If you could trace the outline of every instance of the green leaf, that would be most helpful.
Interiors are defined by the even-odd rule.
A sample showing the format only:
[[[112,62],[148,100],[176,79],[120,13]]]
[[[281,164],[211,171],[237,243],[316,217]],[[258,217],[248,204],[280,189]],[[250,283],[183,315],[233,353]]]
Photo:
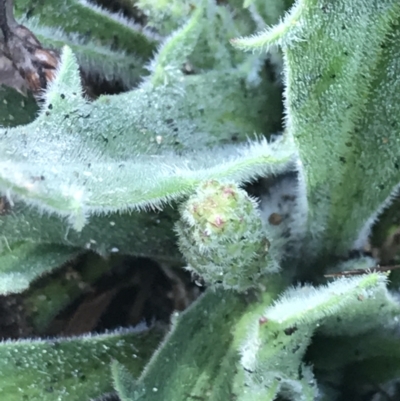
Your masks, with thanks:
[[[278,23],[280,18],[281,18],[286,10],[291,6],[292,6],[293,0],[243,0],[243,7],[248,8],[251,12],[254,18],[257,22],[262,19],[263,25],[271,26]]]
[[[0,256],[0,295],[5,295],[13,293],[19,293],[27,289],[32,281],[43,275],[64,264],[78,255],[80,251],[76,248],[58,245],[38,245],[30,243],[21,243],[19,244],[13,244],[11,248],[4,246]]]
[[[15,126],[27,124],[33,121],[38,111],[38,107],[33,97],[31,96],[26,97],[19,93],[14,89],[6,87],[0,86],[0,126],[3,127],[16,127]]]
[[[393,358],[400,359],[400,353],[399,340],[396,327],[393,331],[386,326],[384,331],[382,328],[368,332],[367,334],[349,337],[339,336],[333,338],[328,336],[316,336],[310,349],[309,356],[317,370],[331,370],[336,371],[352,363],[358,363],[364,360],[380,357],[385,358]],[[327,354],[331,357],[326,358]]]
[[[193,5],[190,1],[186,0],[137,0],[137,7],[146,15],[149,26],[150,26],[156,29],[164,35],[169,34],[187,21],[188,17],[195,7]]]
[[[171,78],[176,80],[180,75],[180,80],[184,77],[180,70],[190,54],[192,53],[200,35],[203,29],[202,19],[204,20],[205,6],[204,8],[205,1],[202,0],[187,23],[180,28],[174,31],[163,43],[151,66],[152,73],[151,82],[155,85],[163,84],[168,84]]]
[[[91,216],[81,232],[74,231],[66,219],[61,219],[55,215],[44,214],[33,208],[28,207],[25,203],[17,202],[12,207],[7,214],[0,215],[0,226],[2,237],[0,244],[1,249],[16,242],[27,241],[38,244],[59,244],[67,246],[92,250],[103,255],[117,252],[151,258],[162,261],[180,261],[181,257],[175,242],[173,234],[173,225],[178,218],[177,211],[170,207],[166,207],[162,212],[151,212],[143,213],[135,212],[115,213],[104,216]]]
[[[128,366],[135,375],[139,374],[159,342],[162,334],[159,330],[143,331],[131,329],[98,335],[89,335],[67,339],[59,338],[44,340],[33,340],[7,341],[0,344],[0,398],[9,401],[53,401],[59,399],[66,401],[73,401],[93,398],[112,390],[112,385],[109,366],[112,358]]]
[[[386,287],[387,276],[383,274],[373,273],[359,277],[340,278],[325,286],[314,287],[309,285],[290,288],[284,292],[274,305],[265,312],[265,317],[270,320],[272,324],[277,324],[281,327],[287,328],[294,327],[300,324],[307,325],[313,325],[318,324],[318,330],[327,335],[356,335],[377,327],[389,322],[394,318],[398,319],[400,312],[400,305],[389,292]],[[340,315],[340,322],[335,318]]]
[[[119,361],[114,360],[111,365],[111,371],[114,384],[114,388],[115,388],[121,401],[129,401],[131,397],[135,390],[135,381],[133,377],[125,366],[118,362]]]
[[[135,54],[144,59],[149,59],[154,51],[158,41],[155,36],[149,33],[149,31],[118,14],[112,13],[89,1],[83,0],[68,0],[61,2],[54,0],[46,1],[38,3],[36,0],[17,0],[15,6],[15,15],[19,18],[20,22],[24,23],[24,19],[28,19],[34,17],[38,19],[43,26],[61,29],[66,33],[78,34],[83,37],[89,37],[104,46],[113,46],[118,48],[131,54]]]
[[[308,352],[308,356],[313,363],[315,369],[319,377],[328,377],[341,372],[336,384],[338,388],[343,387],[351,390],[357,387],[367,388],[373,383],[375,387],[384,388],[386,383],[392,380],[396,382],[400,373],[400,364],[398,327],[389,328],[385,326],[369,332],[366,334],[353,337],[335,337],[317,336],[313,339],[313,343]]]
[[[89,105],[81,96],[81,89],[76,61],[70,49],[65,48],[57,78],[45,94],[45,105],[38,119],[28,126],[0,131],[2,137],[0,171],[0,189],[10,197],[17,196],[42,211],[57,213],[60,217],[68,217],[77,230],[82,230],[89,215],[154,206],[188,193],[202,180],[212,178],[245,181],[262,175],[273,174],[286,170],[293,159],[293,151],[290,143],[268,145],[264,140],[250,145],[209,149],[204,147],[224,140],[218,137],[223,133],[229,137],[232,132],[246,134],[251,127],[262,130],[257,110],[250,103],[242,109],[243,115],[237,114],[233,122],[230,118],[243,99],[243,89],[230,85],[231,100],[215,113],[216,104],[223,101],[217,84],[211,87],[202,85],[205,77],[200,76],[189,79],[188,86],[200,92],[193,112],[194,99],[189,100],[180,94],[174,93],[174,88],[164,86],[158,89],[148,85],[141,89],[115,97],[103,97]],[[179,147],[188,150],[192,147],[196,149],[181,156],[177,151]],[[204,134],[211,129],[216,137],[214,141]],[[254,94],[265,100],[258,87]],[[155,105],[153,114],[148,108],[148,102]],[[132,112],[128,106],[134,102],[136,111]],[[194,145],[191,135],[196,137]],[[17,145],[20,151],[15,153]]]
[[[258,302],[249,302],[245,297],[236,295],[230,291],[208,290],[205,295],[175,320],[173,329],[155,354],[139,379],[134,383],[130,382],[124,385],[122,392],[124,401],[151,401],[168,400],[181,401],[200,398],[206,396],[208,401],[213,401],[234,398],[240,401],[274,401],[278,394],[285,395],[291,400],[313,401],[317,393],[316,385],[311,370],[300,362],[309,343],[312,332],[308,327],[302,328],[291,336],[271,330],[260,320],[264,308],[270,304],[283,284],[277,279],[270,282],[269,291],[260,295]],[[250,359],[254,359],[257,370],[249,366]],[[253,338],[254,334],[261,335],[261,338]],[[299,371],[303,372],[299,379]]]
[[[245,302],[230,291],[209,291],[198,301],[174,320],[174,326],[148,365],[134,388],[134,394],[130,393],[129,401],[137,401],[137,395],[142,394],[141,401],[150,401],[168,400],[181,401],[206,395],[208,401],[213,401],[222,395],[227,399],[231,393],[230,385],[225,385],[232,380],[226,374],[226,370],[231,374],[235,368],[238,357],[234,350],[229,351],[232,338],[230,327],[232,327],[243,312],[245,307]]]
[[[89,42],[76,33],[64,33],[61,28],[56,29],[51,27],[47,27],[41,26],[38,19],[31,18],[23,24],[33,32],[40,42],[43,47],[57,50],[61,50],[65,44],[70,47],[76,56],[80,67],[87,77],[121,82],[125,88],[129,88],[139,83],[143,76],[148,75],[148,71],[144,68],[144,61],[140,56],[128,54],[126,51],[120,51],[114,50],[109,46],[104,46],[97,44],[93,39]]]
[[[342,254],[352,246],[362,247],[374,220],[400,181],[399,165],[399,123],[397,117],[400,113],[398,98],[400,83],[395,72],[399,69],[400,7],[398,1],[388,0],[373,3],[364,0],[338,1],[326,4],[312,0],[302,0],[297,3],[282,22],[263,33],[250,38],[234,40],[237,46],[246,49],[260,49],[278,45],[282,47],[285,62],[286,106],[286,135],[294,137],[299,147],[300,155],[304,168],[309,204],[308,240],[305,253],[312,259],[322,255]]]

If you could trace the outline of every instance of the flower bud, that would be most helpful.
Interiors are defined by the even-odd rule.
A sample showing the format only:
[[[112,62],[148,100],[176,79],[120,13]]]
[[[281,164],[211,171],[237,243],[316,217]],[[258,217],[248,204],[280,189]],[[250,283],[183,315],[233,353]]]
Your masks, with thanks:
[[[266,236],[258,211],[256,202],[234,183],[220,183],[216,181],[208,181],[200,185],[196,193],[189,198],[181,208],[181,218],[177,225],[177,229],[179,236],[179,246],[189,264],[188,269],[196,273],[202,277],[206,284],[222,285],[224,288],[244,291],[257,285],[257,280],[267,271],[267,257],[270,244]]]

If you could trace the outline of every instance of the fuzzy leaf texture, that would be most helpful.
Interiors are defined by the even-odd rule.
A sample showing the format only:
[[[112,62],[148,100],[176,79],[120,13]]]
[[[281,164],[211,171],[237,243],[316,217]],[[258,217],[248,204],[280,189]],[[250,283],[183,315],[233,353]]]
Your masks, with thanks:
[[[271,133],[279,118],[279,109],[273,106],[280,93],[264,75],[256,83],[250,82],[257,68],[257,58],[241,56],[235,60],[227,36],[241,32],[227,12],[213,3],[201,2],[188,21],[164,41],[150,67],[151,75],[139,88],[117,96],[103,96],[91,103],[83,97],[76,58],[68,47],[64,49],[56,79],[44,95],[44,103],[36,120],[25,126],[0,129],[0,163],[1,167],[0,192],[5,209],[0,217],[1,247],[6,251],[22,241],[70,246],[70,255],[66,259],[73,257],[79,247],[93,250],[104,255],[114,252],[128,253],[160,260],[179,261],[180,257],[171,232],[176,214],[170,207],[162,212],[140,213],[133,211],[147,206],[154,207],[190,192],[204,179],[212,178],[246,180],[264,174],[277,173],[288,168],[293,158],[291,144],[279,151],[264,140],[237,147],[232,145],[249,137]],[[38,24],[44,23],[51,27],[60,16],[60,10],[48,3],[43,7],[48,11],[28,20],[27,24],[45,44],[56,48],[67,41],[77,51],[81,69],[93,64],[106,76],[116,74],[124,80],[137,79],[134,73],[115,68],[116,54],[98,46],[89,49],[82,37],[83,24],[74,25],[75,31],[67,24],[55,32]],[[73,21],[90,12],[94,21],[131,36],[131,41],[121,40],[120,48],[133,58],[132,50],[123,43],[136,43],[133,37],[145,40],[147,49],[152,48],[144,36],[136,33],[120,18],[116,18],[88,4],[71,1],[64,11]],[[184,76],[179,69],[192,55],[192,63],[203,59],[202,54],[215,47],[211,27],[218,27],[221,50],[225,49],[221,71],[211,69],[213,61],[202,74]],[[36,274],[25,275],[26,283],[50,268],[43,253],[43,262]],[[224,14],[224,25],[211,23]],[[108,54],[108,59],[99,64],[100,54]],[[150,55],[140,52],[139,64]],[[6,291],[20,291],[22,287],[13,286]],[[264,108],[269,102],[272,106],[266,114]],[[236,62],[242,63],[239,68],[232,68]],[[102,43],[99,39],[98,30],[92,34]]]
[[[400,87],[398,76],[399,67],[400,4],[395,0],[377,1],[333,1],[299,0],[281,23],[254,37],[234,40],[234,44],[244,49],[263,49],[278,45],[282,48],[284,56],[285,103],[286,109],[286,136],[294,137],[299,149],[303,167],[309,207],[307,253],[312,258],[333,253],[342,254],[350,248],[363,246],[372,224],[400,182],[399,164],[400,160],[399,111],[398,95]]]
[[[148,74],[144,66],[144,59],[137,55],[133,55],[121,50],[116,51],[109,46],[102,46],[96,43],[93,37],[89,43],[82,39],[78,33],[71,33],[67,34],[60,29],[45,27],[41,26],[39,20],[31,18],[24,25],[32,31],[44,47],[61,51],[64,45],[68,45],[72,50],[76,56],[80,67],[85,75],[94,78],[120,82],[126,88],[130,88],[139,83],[142,77]]]
[[[112,358],[126,364],[135,374],[139,374],[159,342],[161,337],[160,332],[154,331],[142,331],[135,329],[131,329],[98,335],[88,335],[71,339],[61,338],[38,340],[7,341],[0,344],[0,395],[4,400],[11,401],[29,400],[34,401],[53,401],[59,399],[67,401],[96,397],[112,390],[112,383],[110,375],[110,362]]]
[[[112,13],[98,6],[90,1],[82,0],[69,0],[61,2],[53,0],[41,2],[40,4],[33,0],[15,0],[15,15],[23,24],[27,19],[29,24],[38,20],[41,26],[55,29],[66,34],[78,34],[83,39],[88,37],[88,21],[90,21],[90,37],[101,45],[108,46],[118,44],[119,49],[138,56],[144,59],[150,58],[155,49],[158,39],[148,31],[124,17],[120,14]],[[105,34],[105,32],[113,34]]]
[[[113,13],[88,1],[70,1],[59,3],[52,1],[45,1],[39,5],[25,0],[17,0],[15,6],[15,11],[18,21],[33,32],[43,47],[61,51],[64,44],[70,46],[76,55],[82,72],[86,78],[90,77],[91,80],[117,82],[125,88],[131,88],[139,83],[142,77],[149,74],[144,65],[153,55],[159,42],[163,38],[125,17],[120,13]],[[87,21],[90,21],[90,35],[89,33]]]
[[[289,142],[278,152],[275,146],[262,141],[239,147],[227,146],[209,149],[219,144],[229,143],[233,134],[236,139],[243,139],[252,132],[259,133],[266,131],[265,120],[258,117],[266,99],[263,86],[243,88],[240,77],[245,73],[241,70],[230,70],[228,75],[212,72],[179,80],[173,85],[157,85],[147,82],[138,89],[115,97],[104,96],[89,104],[82,96],[76,61],[70,50],[65,48],[57,78],[45,94],[45,104],[38,118],[30,125],[1,131],[1,167],[0,188],[9,198],[15,196],[40,210],[57,214],[68,219],[79,232],[84,226],[88,216],[153,206],[182,195],[193,189],[202,180],[209,178],[229,178],[241,181],[265,174],[277,173],[286,169],[292,160],[293,148]],[[154,63],[156,83],[169,65],[163,55],[168,47],[182,48],[185,56],[189,51],[188,44],[183,43],[177,32],[160,50],[158,63]],[[198,30],[199,16],[194,16],[185,30]],[[245,96],[251,96],[253,102],[243,103]],[[216,114],[216,106],[220,101],[222,108]],[[209,80],[214,81],[216,85],[205,85]],[[183,150],[188,152],[180,157]]]
[[[346,369],[362,362],[353,355],[354,339],[360,338],[361,355],[369,364],[362,373],[368,374],[374,358],[389,358],[390,339],[374,353],[365,351],[371,333],[398,327],[399,303],[386,288],[386,276],[376,273],[337,280],[325,286],[304,285],[286,289],[293,266],[326,268],[333,257],[363,246],[370,227],[400,181],[399,165],[399,82],[400,4],[393,0],[298,0],[280,23],[251,38],[233,40],[236,46],[251,50],[275,50],[271,52],[240,52],[229,44],[230,38],[244,36],[275,22],[289,1],[174,1],[139,0],[151,26],[161,25],[157,38],[124,23],[85,1],[69,0],[60,5],[48,0],[31,12],[42,29],[36,30],[49,45],[71,44],[63,50],[57,78],[44,94],[44,103],[36,119],[25,126],[0,128],[0,238],[6,275],[20,273],[24,278],[5,291],[19,291],[36,277],[50,270],[50,261],[60,264],[82,247],[104,254],[119,251],[165,261],[180,260],[172,230],[178,213],[166,204],[190,197],[181,207],[180,246],[193,271],[205,273],[211,288],[186,311],[174,318],[172,330],[142,371],[133,359],[115,360],[110,367],[115,387],[123,401],[168,401],[205,400],[270,401],[281,399],[301,401],[334,400],[323,394],[325,379],[337,366],[346,379]],[[253,203],[236,186],[262,176],[269,180],[283,173],[298,197],[283,195],[272,201],[278,203],[286,196],[294,206],[290,213],[269,213],[268,204],[260,213],[269,221],[262,227]],[[127,86],[137,84],[150,57],[147,76],[131,91],[90,101],[84,98],[77,66],[93,61],[97,67],[106,52],[109,56],[101,75],[123,76]],[[212,205],[187,211],[205,181],[233,184],[242,197],[226,204],[219,199]],[[60,288],[56,280],[46,288],[47,311],[33,290],[24,302],[30,311],[41,308],[33,323],[38,332],[65,304],[62,296],[50,295]],[[7,362],[9,350],[17,349],[15,342],[5,351],[3,371],[14,388],[39,389],[38,397],[43,397],[42,377],[28,369],[12,381],[19,367]],[[266,73],[265,61],[284,74],[285,134],[272,143],[265,138],[280,130],[280,92]],[[321,356],[312,352],[312,339],[321,339],[314,345],[330,357],[325,344],[338,337],[345,339],[333,348],[340,351],[330,366],[321,364]],[[55,378],[64,392],[64,375],[75,371],[75,355],[86,355],[79,346],[71,352]],[[228,227],[231,244],[220,227],[210,227],[210,215],[215,226],[215,211],[233,224]],[[83,36],[87,31],[87,20],[94,21],[93,35],[96,46],[90,56]],[[47,361],[47,346],[30,349],[27,362]],[[220,288],[215,272],[229,264],[224,286],[246,291],[242,293]],[[110,354],[84,346],[100,356],[109,373]],[[109,391],[111,380],[102,369],[98,380],[106,386],[98,391]],[[242,232],[240,209],[252,236],[248,243]],[[115,33],[120,46],[103,36],[99,27]],[[31,0],[18,0],[17,9],[21,18]],[[255,272],[256,289],[239,275]],[[81,293],[67,287],[68,300],[73,301]],[[272,243],[267,255],[259,245],[266,239]],[[48,38],[50,31],[61,25],[60,37]],[[109,60],[119,53],[122,71]],[[366,261],[346,261],[349,271]],[[308,213],[303,250],[302,218]],[[276,270],[277,261],[282,265],[281,274],[261,275]],[[267,204],[274,194],[268,193],[260,196]],[[399,370],[384,368],[381,376],[394,378],[386,373]],[[346,264],[332,265],[335,271],[342,271]],[[281,186],[280,176],[268,190]],[[133,70],[128,59],[138,55]],[[91,264],[89,282],[96,280]],[[275,47],[281,48],[283,67]],[[391,363],[398,362],[397,354],[392,354]],[[204,229],[213,235],[201,238]],[[36,377],[40,386],[30,387]],[[89,386],[77,395],[86,396]],[[23,254],[23,263],[14,262]]]
[[[135,384],[129,381],[125,386],[126,378],[125,371],[114,370],[114,380],[125,401],[152,401],[169,400],[180,401],[205,396],[208,401],[234,398],[241,401],[273,401],[279,395],[293,401],[314,401],[320,392],[311,368],[305,364],[303,358],[313,336],[328,331],[330,336],[339,335],[351,337],[382,327],[383,323],[399,317],[400,307],[386,289],[386,277],[378,273],[365,276],[335,281],[327,286],[294,288],[285,292],[278,301],[273,301],[281,290],[284,283],[275,277],[270,280],[267,291],[263,293],[258,302],[248,302],[244,297],[223,289],[211,290],[175,320],[173,329]],[[354,321],[356,315],[364,317],[364,321],[352,326],[346,319]],[[338,317],[345,317],[343,323],[338,323]]]

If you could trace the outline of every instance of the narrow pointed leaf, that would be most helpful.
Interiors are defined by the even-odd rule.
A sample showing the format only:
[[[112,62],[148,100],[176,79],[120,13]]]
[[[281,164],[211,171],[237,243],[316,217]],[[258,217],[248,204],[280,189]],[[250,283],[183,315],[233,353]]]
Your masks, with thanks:
[[[307,325],[314,325],[318,323],[319,331],[329,335],[356,335],[390,322],[393,318],[398,319],[400,312],[400,305],[389,292],[386,287],[387,276],[379,273],[374,273],[360,277],[342,278],[334,281],[327,286],[314,287],[308,285],[290,288],[265,313],[266,318],[271,320],[271,324],[276,324],[286,328],[295,327],[300,324]],[[335,319],[339,314],[340,320]],[[351,323],[357,321],[356,325]]]

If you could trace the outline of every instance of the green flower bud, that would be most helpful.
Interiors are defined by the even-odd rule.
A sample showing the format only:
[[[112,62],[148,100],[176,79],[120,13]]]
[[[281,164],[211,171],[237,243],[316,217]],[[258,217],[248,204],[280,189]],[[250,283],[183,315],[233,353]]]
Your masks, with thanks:
[[[269,243],[259,215],[256,202],[234,183],[220,183],[216,181],[208,181],[200,185],[196,193],[187,200],[181,207],[181,218],[177,225],[177,230],[179,237],[179,246],[189,264],[188,269],[196,273],[202,277],[206,284],[222,285],[224,288],[244,291],[257,285],[257,280],[266,272],[269,247]]]

